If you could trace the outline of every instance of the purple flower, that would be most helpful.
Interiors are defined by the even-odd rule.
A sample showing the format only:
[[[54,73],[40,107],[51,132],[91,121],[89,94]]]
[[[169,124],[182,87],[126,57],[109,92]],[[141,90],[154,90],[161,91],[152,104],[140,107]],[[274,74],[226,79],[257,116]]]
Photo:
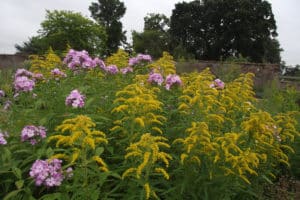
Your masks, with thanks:
[[[178,85],[182,85],[182,82],[179,76],[175,74],[169,74],[166,78],[166,84],[165,88],[168,90],[170,90],[171,86],[176,84]]]
[[[4,97],[5,96],[5,92],[2,90],[0,90],[0,98]]]
[[[27,77],[28,76],[17,76],[15,79],[14,83],[14,87],[17,92],[22,91],[26,92],[31,91],[32,91],[35,85],[35,82]]]
[[[127,74],[129,72],[133,72],[133,68],[131,67],[127,67],[120,69],[120,70],[122,74]]]
[[[81,107],[80,108],[84,106],[84,102],[85,96],[81,95],[81,93],[76,89],[72,91],[71,92],[67,98],[66,97],[65,103],[67,106],[71,106],[75,108]]]
[[[163,76],[159,73],[150,73],[149,75],[148,82],[153,83],[155,83],[159,85],[162,85],[163,81],[164,81]]]
[[[5,131],[4,133],[0,132],[0,145],[4,145],[8,143],[7,142],[5,138],[6,137],[8,137],[8,135]]]
[[[104,62],[102,62],[104,61],[96,57],[94,60],[94,63],[101,68],[101,69],[106,70],[106,66]]]
[[[25,76],[29,78],[33,77],[33,73],[27,70],[22,68],[23,69],[17,69],[16,73],[15,74],[15,80],[17,77],[24,76]]]
[[[118,67],[115,65],[110,65],[106,67],[106,71],[111,74],[115,74],[119,72]]]
[[[146,62],[151,62],[152,60],[151,56],[146,54],[139,54],[135,57],[133,57],[129,59],[129,63],[128,64],[129,66],[133,66],[143,61]]]
[[[151,56],[146,54],[138,54],[137,57],[139,61],[144,61],[151,62],[152,60]]]
[[[32,74],[34,75],[32,76],[34,81],[41,80],[45,79],[44,78],[43,74],[39,73],[34,73],[36,74]]]
[[[66,176],[67,178],[71,178],[73,175],[73,169],[70,167],[68,167],[65,172],[66,172]]]
[[[3,109],[6,110],[8,110],[10,107],[12,103],[10,100],[7,100],[4,104],[4,105]]]
[[[215,79],[213,83],[211,84],[210,85],[211,88],[222,89],[224,89],[225,85],[225,83],[219,79]]]
[[[129,61],[128,65],[131,66],[138,64],[139,62],[138,58],[134,57],[133,57],[129,59]]]
[[[35,184],[38,186],[45,185],[43,186],[49,187],[60,186],[64,178],[63,173],[61,166],[62,161],[58,159],[54,159],[49,161],[43,160],[36,160],[33,164],[30,170],[29,175],[35,180]]]
[[[46,131],[45,127],[40,126],[38,127],[31,125],[27,125],[22,129],[21,136],[21,142],[28,141],[33,145],[34,145],[42,139],[46,137]]]
[[[60,71],[60,69],[58,68],[54,68],[56,69],[51,70],[51,74],[57,79],[64,77],[68,77],[67,76],[64,72]]]
[[[64,59],[63,63],[67,64],[68,68],[72,70],[73,71],[77,71],[81,69],[92,69],[96,67],[98,65],[102,66],[101,60],[98,58],[93,59],[89,56],[88,52],[84,50],[82,51],[78,51],[71,49],[68,53]]]

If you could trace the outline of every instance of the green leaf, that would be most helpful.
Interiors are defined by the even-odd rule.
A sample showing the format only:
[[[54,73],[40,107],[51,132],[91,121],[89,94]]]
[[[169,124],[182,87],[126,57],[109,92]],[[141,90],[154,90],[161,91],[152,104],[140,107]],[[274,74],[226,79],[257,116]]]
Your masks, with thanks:
[[[108,148],[107,146],[107,149],[112,155],[114,151],[114,147],[113,146],[109,146]]]
[[[50,147],[49,147],[46,152],[47,157],[51,157],[54,153],[52,148]]]
[[[22,172],[19,168],[13,167],[12,170],[14,174],[18,179],[22,179]]]
[[[262,178],[266,180],[269,184],[273,184],[273,183],[269,178],[264,175],[262,175]]]
[[[47,194],[41,197],[41,200],[57,200],[61,199],[61,193],[53,193],[51,194]]]
[[[7,200],[11,199],[14,200],[12,198],[16,196],[19,192],[23,191],[23,189],[18,189],[20,190],[15,190],[7,194],[3,199],[3,200]]]
[[[16,187],[19,189],[21,189],[24,185],[24,180],[19,180],[15,182]]]
[[[104,148],[102,147],[97,147],[95,151],[95,153],[98,157],[99,156],[104,152]]]

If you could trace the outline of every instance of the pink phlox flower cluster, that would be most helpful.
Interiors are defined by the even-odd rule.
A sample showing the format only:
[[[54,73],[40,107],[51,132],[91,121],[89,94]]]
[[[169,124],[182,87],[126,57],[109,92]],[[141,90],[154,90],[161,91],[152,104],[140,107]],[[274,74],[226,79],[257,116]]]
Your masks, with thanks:
[[[0,98],[4,97],[5,96],[5,92],[2,90],[0,90]]]
[[[56,78],[68,77],[67,76],[64,72],[60,71],[60,69],[58,68],[54,68],[56,69],[51,70],[51,75],[52,75]]]
[[[16,77],[16,78],[14,82],[14,87],[17,92],[21,92],[21,91],[25,92],[32,91],[35,85],[35,82],[27,77],[28,76],[20,76]]]
[[[31,77],[32,79],[34,74],[31,72],[25,69],[18,69],[15,74],[14,87],[16,91],[17,92],[21,92],[21,91],[25,92],[32,91],[35,85],[35,81],[31,79]]]
[[[65,103],[67,106],[71,106],[75,108],[81,107],[80,108],[84,106],[85,103],[84,102],[85,96],[80,93],[76,88],[74,91],[73,89],[67,98],[66,97]]]
[[[34,81],[37,81],[44,80],[44,78],[43,74],[39,73],[34,73],[32,77]]]
[[[182,82],[179,76],[175,74],[169,74],[166,78],[166,83],[165,88],[168,90],[170,90],[171,86],[174,85],[182,85]]]
[[[94,61],[96,65],[97,67],[98,65],[101,69],[105,70],[106,68],[106,66],[103,60],[102,60],[97,57],[94,59]]]
[[[36,185],[39,186],[43,185],[47,187],[49,187],[60,186],[65,177],[63,173],[62,167],[61,165],[62,161],[58,159],[47,160],[36,160],[33,164],[31,168],[29,173],[30,177],[34,178],[35,182]],[[72,168],[68,168],[66,171],[67,177],[69,179],[72,175]]]
[[[225,85],[225,83],[219,79],[215,79],[213,83],[211,85],[210,83],[210,88],[223,89],[224,89]]]
[[[18,77],[25,76],[29,78],[33,77],[34,74],[31,72],[23,68],[19,69],[18,68],[15,74],[15,79]]]
[[[70,69],[74,71],[76,71],[82,69],[92,69],[96,67],[98,65],[102,68],[104,63],[103,62],[103,61],[98,58],[93,59],[89,56],[88,52],[84,50],[82,51],[78,51],[71,49],[66,56],[63,61],[68,67]]]
[[[129,59],[129,63],[128,64],[129,66],[133,66],[143,61],[146,62],[151,62],[152,60],[151,56],[146,54],[139,54],[135,57],[133,57]]]
[[[41,126],[36,127],[36,126],[31,125],[27,125],[22,129],[21,136],[21,142],[28,141],[33,145],[34,145],[41,140],[41,139],[46,138],[46,131],[45,127]]]
[[[7,142],[5,138],[9,137],[8,136],[7,132],[2,132],[4,133],[0,132],[0,145],[4,145],[8,143]]]
[[[133,68],[131,67],[127,67],[120,69],[120,70],[122,74],[126,74],[130,72],[133,72]]]
[[[110,65],[106,67],[105,70],[107,73],[112,74],[117,74],[119,71],[117,66],[115,65]]]
[[[153,83],[155,83],[159,85],[163,85],[161,84],[165,81],[164,80],[163,76],[159,73],[150,73],[149,75],[148,82]]]

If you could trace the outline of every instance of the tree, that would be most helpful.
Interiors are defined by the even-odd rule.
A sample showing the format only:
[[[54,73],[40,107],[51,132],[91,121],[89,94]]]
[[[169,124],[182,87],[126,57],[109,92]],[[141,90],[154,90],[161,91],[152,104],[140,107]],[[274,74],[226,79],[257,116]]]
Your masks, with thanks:
[[[106,52],[107,55],[111,55],[111,54],[116,52],[121,44],[124,43],[126,44],[126,38],[125,33],[127,32],[122,31],[122,24],[120,20],[123,16],[125,14],[126,8],[123,3],[118,0],[98,0],[98,3],[93,2],[89,8],[90,11],[93,18],[101,25],[105,27],[106,32],[108,36],[106,44],[107,47]]]
[[[144,18],[144,31],[150,30],[155,31],[167,32],[169,29],[169,25],[170,21],[168,17],[167,17],[163,14],[150,13],[145,17]]]
[[[202,0],[204,1],[197,0],[188,3],[184,2],[176,4],[171,17],[170,32],[174,49],[178,45],[182,45],[188,52],[194,54],[197,59],[212,59],[217,60],[224,59],[241,54],[244,57],[249,57],[251,61],[258,62],[277,62],[280,58],[280,48],[276,44],[276,24],[270,3],[264,0]],[[270,48],[266,44],[273,46]]]
[[[46,18],[41,24],[42,28],[38,31],[39,35],[31,38],[26,42],[22,45],[16,45],[17,51],[33,54],[42,54],[46,52],[51,46],[55,51],[63,52],[66,48],[69,44],[72,48],[80,50],[85,49],[91,54],[102,54],[106,44],[106,39],[107,37],[104,28],[95,23],[89,19],[84,17],[79,13],[75,13],[71,11],[59,11],[55,10],[53,11],[46,11]]]
[[[165,15],[161,14],[156,14],[152,13],[144,17],[144,31],[140,33],[135,31],[132,32],[133,46],[133,48],[135,52],[144,53],[150,54],[152,57],[157,58],[161,57],[163,52],[169,50],[169,43],[170,39],[168,31],[169,29],[169,20]]]

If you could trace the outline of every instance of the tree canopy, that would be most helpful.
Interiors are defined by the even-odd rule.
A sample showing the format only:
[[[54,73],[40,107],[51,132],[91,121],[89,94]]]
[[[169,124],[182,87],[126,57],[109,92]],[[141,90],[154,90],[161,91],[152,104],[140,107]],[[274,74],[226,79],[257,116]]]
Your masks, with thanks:
[[[116,52],[121,44],[126,42],[126,38],[125,33],[127,33],[122,30],[122,24],[120,20],[126,12],[126,8],[123,2],[121,2],[118,0],[98,0],[98,2],[97,3],[93,2],[89,8],[90,11],[92,16],[100,25],[104,26],[108,37],[107,36],[106,47],[107,45],[106,53],[107,55],[111,55],[111,54]]]
[[[196,0],[188,3],[186,2],[177,3],[172,13],[170,27],[170,32],[172,40],[173,48],[181,44],[188,52],[193,54],[198,59],[211,59],[218,60],[233,56],[241,55],[244,57],[249,57],[251,61],[258,62],[276,62],[280,61],[280,53],[281,49],[277,40],[276,23],[272,11],[271,4],[264,0],[202,0],[204,1]]]
[[[169,20],[165,15],[161,14],[150,13],[145,17],[144,18],[144,28],[143,32],[138,33],[140,32],[133,31],[132,34],[133,44],[133,48],[135,52],[147,53],[154,57],[155,58],[161,57],[163,52],[164,51],[168,51],[169,49],[170,37],[168,32],[169,28]]]
[[[28,42],[24,42],[23,45],[16,45],[17,50],[21,52],[33,54],[43,54],[51,47],[56,50],[61,52],[65,50],[68,44],[75,49],[83,49],[87,50],[90,54],[102,54],[105,48],[107,36],[105,31],[103,27],[97,24],[91,20],[82,16],[80,13],[75,13],[71,11],[59,11],[56,10],[52,11],[46,11],[46,18],[41,24],[41,28],[38,32],[38,36],[34,36],[30,38]]]

